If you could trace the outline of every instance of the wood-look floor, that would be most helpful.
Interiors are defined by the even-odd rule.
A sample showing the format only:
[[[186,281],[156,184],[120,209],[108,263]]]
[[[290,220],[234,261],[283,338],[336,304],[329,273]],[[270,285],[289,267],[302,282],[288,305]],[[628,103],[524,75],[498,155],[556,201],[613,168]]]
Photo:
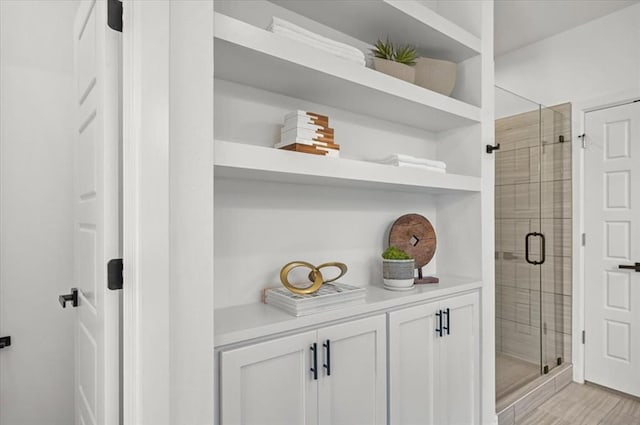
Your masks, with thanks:
[[[576,424],[611,425],[640,425],[640,399],[629,397],[615,393],[594,385],[572,383],[518,421],[517,425],[572,425]]]

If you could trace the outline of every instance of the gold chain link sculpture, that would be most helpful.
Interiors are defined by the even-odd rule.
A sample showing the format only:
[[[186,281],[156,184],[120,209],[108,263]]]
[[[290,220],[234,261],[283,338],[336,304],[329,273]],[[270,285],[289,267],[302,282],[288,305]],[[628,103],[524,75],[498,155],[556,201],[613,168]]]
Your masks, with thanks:
[[[344,263],[336,262],[330,262],[315,266],[310,263],[303,261],[294,261],[285,265],[280,272],[280,278],[283,285],[290,291],[294,293],[303,295],[313,293],[319,290],[323,284],[335,281],[344,275],[347,271],[347,267]],[[289,282],[288,277],[289,273],[294,269],[299,267],[304,267],[310,269],[308,277],[312,284],[307,287],[301,288],[294,286]],[[340,270],[340,274],[336,277],[325,281],[320,269],[334,266]]]

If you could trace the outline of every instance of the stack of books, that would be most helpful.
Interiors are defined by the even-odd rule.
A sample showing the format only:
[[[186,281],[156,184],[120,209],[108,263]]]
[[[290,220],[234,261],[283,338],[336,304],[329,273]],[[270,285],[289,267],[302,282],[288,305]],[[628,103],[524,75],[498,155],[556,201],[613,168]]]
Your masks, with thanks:
[[[285,116],[285,122],[281,132],[281,141],[275,145],[276,148],[288,150],[332,157],[339,157],[340,146],[334,142],[334,129],[329,127],[329,118],[316,113],[298,110],[290,113]]]
[[[265,291],[265,303],[272,305],[281,309],[294,316],[302,316],[336,309],[357,304],[364,303],[365,297],[365,289],[358,287],[338,282],[332,283],[324,283],[316,293],[303,295],[293,293],[284,287],[269,289]]]

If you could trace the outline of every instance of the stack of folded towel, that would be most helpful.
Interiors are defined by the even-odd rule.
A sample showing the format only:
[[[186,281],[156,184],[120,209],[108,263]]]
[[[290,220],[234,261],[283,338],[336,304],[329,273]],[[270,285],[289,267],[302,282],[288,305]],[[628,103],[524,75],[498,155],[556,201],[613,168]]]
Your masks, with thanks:
[[[329,53],[344,59],[360,65],[365,66],[366,62],[364,53],[360,50],[352,46],[335,41],[307,30],[285,20],[273,16],[272,22],[268,29],[271,32],[291,38]]]
[[[410,167],[423,169],[436,172],[445,173],[446,171],[446,163],[441,161],[419,158],[403,154],[393,154],[381,160],[374,161],[382,164],[403,167]]]
[[[332,157],[339,157],[340,146],[334,142],[334,129],[329,126],[329,117],[312,112],[297,110],[286,115],[284,125],[281,130],[281,141],[275,145],[276,148]]]

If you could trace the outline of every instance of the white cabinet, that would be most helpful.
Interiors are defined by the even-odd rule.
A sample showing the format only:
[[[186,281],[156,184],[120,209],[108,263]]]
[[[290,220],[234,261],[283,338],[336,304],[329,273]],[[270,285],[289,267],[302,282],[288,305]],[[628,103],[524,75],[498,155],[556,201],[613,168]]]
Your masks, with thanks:
[[[389,313],[389,384],[391,425],[463,425],[479,424],[479,397],[480,391],[479,378],[479,298],[477,293],[470,293]]]
[[[317,423],[317,388],[316,381],[312,380],[310,369],[314,363],[309,348],[316,342],[316,332],[312,331],[257,344],[221,353],[221,381],[220,398],[222,424],[301,424],[312,425]]]
[[[235,349],[222,351],[220,357],[220,414],[222,425],[256,424],[263,425],[307,424],[331,425],[363,423],[375,425],[386,423],[386,324],[384,315],[367,318]]]

